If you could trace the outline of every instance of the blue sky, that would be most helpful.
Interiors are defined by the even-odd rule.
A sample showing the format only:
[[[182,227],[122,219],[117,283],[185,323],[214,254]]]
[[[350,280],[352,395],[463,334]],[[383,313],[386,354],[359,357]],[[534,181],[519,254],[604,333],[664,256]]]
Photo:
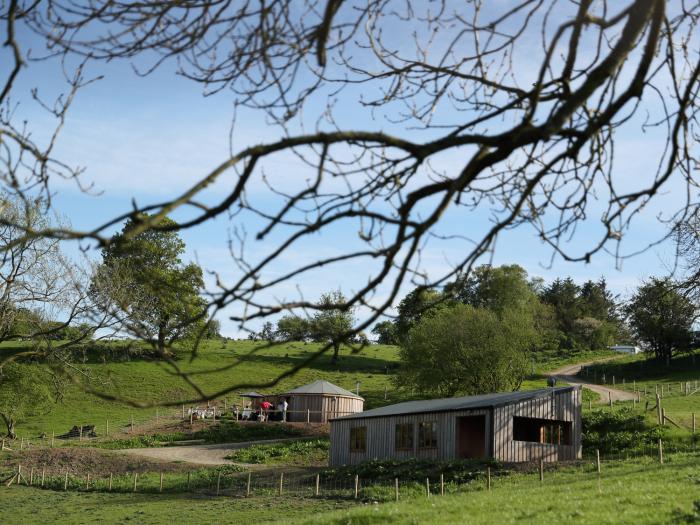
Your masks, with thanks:
[[[58,145],[57,156],[70,164],[85,166],[84,182],[94,183],[94,195],[86,195],[69,182],[56,185],[56,207],[77,228],[89,228],[129,209],[132,198],[141,204],[155,202],[178,193],[227,158],[234,97],[229,90],[204,98],[201,86],[174,75],[172,64],[167,64],[146,77],[137,76],[126,61],[91,66],[86,75],[104,75],[103,79],[81,90],[69,114]],[[498,241],[494,264],[518,263],[532,275],[551,280],[558,276],[571,276],[578,281],[605,277],[614,291],[627,296],[645,277],[666,274],[673,265],[673,247],[668,242],[622,262],[603,252],[596,254],[589,264],[565,262],[539,241],[532,228],[522,227],[505,233]],[[226,280],[237,277],[226,246],[228,232],[235,226],[254,231],[260,223],[248,218],[236,224],[223,217],[184,233],[189,258],[196,259],[206,270],[218,272]],[[50,127],[50,120],[28,97],[29,90],[36,85],[49,98],[66,88],[56,61],[32,63],[24,69],[17,84],[18,114],[32,122],[38,140]],[[625,185],[645,176],[659,155],[659,135],[654,132],[643,134],[636,127],[618,137],[616,177]],[[361,263],[344,266],[279,290],[286,298],[302,292],[309,298],[339,287],[348,293],[365,282],[370,270]],[[635,251],[666,232],[656,215],[683,196],[681,187],[667,186],[660,198],[642,213],[624,239],[625,251]],[[235,149],[275,139],[280,133],[266,123],[261,113],[239,109],[233,140]],[[382,119],[370,120],[366,111],[351,101],[358,94],[350,91],[339,115],[343,126],[354,129],[394,129]],[[317,252],[333,253],[337,246],[356,233],[342,228],[308,241],[290,258],[301,260]],[[482,231],[488,224],[488,215],[452,210],[445,215],[441,228],[446,232]],[[462,249],[457,243],[439,243],[425,253],[424,268],[433,275],[446,270]],[[308,176],[304,167],[296,160],[284,157],[269,165],[285,184],[295,185],[296,180]],[[592,245],[599,230],[595,206],[568,246],[574,250]],[[222,317],[223,331],[230,336],[238,335],[237,327]],[[211,191],[212,198],[234,181],[229,176]],[[265,199],[264,189],[258,187],[259,199]],[[76,245],[66,249],[77,255]],[[458,159],[446,158],[445,166]],[[272,244],[253,248],[263,251]]]

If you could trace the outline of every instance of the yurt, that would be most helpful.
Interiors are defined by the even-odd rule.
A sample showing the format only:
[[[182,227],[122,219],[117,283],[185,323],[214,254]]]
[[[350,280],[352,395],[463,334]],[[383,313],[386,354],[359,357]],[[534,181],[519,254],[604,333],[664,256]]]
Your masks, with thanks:
[[[311,422],[324,423],[333,418],[354,414],[363,411],[364,399],[360,396],[324,380],[318,380],[311,383],[297,388],[282,395],[288,400],[287,420],[293,422]]]

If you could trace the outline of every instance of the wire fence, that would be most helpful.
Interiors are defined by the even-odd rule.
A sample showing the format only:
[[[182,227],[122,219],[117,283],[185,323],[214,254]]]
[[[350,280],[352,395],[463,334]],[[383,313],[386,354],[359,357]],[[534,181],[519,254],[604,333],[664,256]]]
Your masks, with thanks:
[[[507,466],[478,466],[469,472],[432,474],[422,477],[418,475],[392,478],[364,479],[358,474],[339,475],[325,472],[312,473],[264,472],[233,473],[220,469],[206,469],[184,472],[158,472],[107,474],[103,472],[98,474],[87,472],[78,474],[53,468],[17,467],[9,473],[5,472],[4,486],[28,486],[54,491],[162,494],[187,493],[210,497],[267,497],[349,499],[382,502],[421,497],[430,497],[467,491],[489,490],[507,482],[519,482],[523,476],[539,476],[540,483],[555,482],[560,479],[593,479],[606,473],[622,461],[636,461],[643,470],[652,464],[672,463],[680,458],[692,457],[693,461],[699,460],[697,451],[672,445],[667,448],[661,447],[643,447],[622,455],[587,454],[582,460],[561,464],[538,462]]]

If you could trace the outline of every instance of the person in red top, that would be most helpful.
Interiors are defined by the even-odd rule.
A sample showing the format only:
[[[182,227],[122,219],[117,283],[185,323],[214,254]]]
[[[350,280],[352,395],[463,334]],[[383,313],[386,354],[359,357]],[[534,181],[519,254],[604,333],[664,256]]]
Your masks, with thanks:
[[[271,403],[266,400],[261,403],[261,407],[263,412],[263,419],[261,420],[266,421],[268,418],[268,412],[272,406],[272,403]]]

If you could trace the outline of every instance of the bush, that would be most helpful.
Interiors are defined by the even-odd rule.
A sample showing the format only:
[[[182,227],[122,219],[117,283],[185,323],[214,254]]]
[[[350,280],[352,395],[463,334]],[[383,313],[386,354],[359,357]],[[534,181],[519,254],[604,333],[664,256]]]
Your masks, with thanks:
[[[646,447],[652,446],[664,437],[664,430],[660,427],[648,427],[645,423],[644,414],[635,414],[631,407],[623,407],[614,411],[598,409],[584,414],[582,418],[583,428],[582,441],[584,453],[592,453],[597,449],[604,455],[615,454],[627,452],[641,452]]]
[[[328,460],[329,441],[325,439],[298,441],[286,443],[256,445],[243,449],[237,450],[227,456],[227,459],[244,463],[261,464],[282,463],[300,465],[322,462]]]

